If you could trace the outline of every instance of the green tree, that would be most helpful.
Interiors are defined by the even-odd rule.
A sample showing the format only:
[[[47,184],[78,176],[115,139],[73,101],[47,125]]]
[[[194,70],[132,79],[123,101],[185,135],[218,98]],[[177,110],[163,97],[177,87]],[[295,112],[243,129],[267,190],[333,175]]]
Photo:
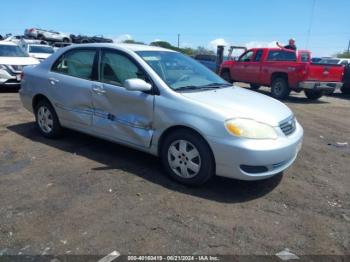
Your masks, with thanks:
[[[132,39],[127,39],[129,40],[124,40],[123,43],[132,44],[140,44],[145,45],[145,43],[144,42],[136,41]]]
[[[339,53],[336,54],[337,59],[338,58],[350,58],[350,52],[346,51],[343,52]]]

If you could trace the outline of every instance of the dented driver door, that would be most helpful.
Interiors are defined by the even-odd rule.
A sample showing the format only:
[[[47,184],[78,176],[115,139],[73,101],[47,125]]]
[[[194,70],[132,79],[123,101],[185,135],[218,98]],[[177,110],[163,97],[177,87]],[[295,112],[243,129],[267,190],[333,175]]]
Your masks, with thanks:
[[[92,98],[94,111],[93,116],[93,121],[94,129],[100,134],[116,141],[124,142],[138,146],[145,147],[150,147],[153,131],[152,123],[153,121],[153,113],[154,95],[138,91],[127,91],[123,85],[125,80],[133,78],[141,78],[146,80],[145,74],[137,64],[128,56],[118,51],[117,50],[102,50],[99,65],[99,83],[94,83],[92,87]]]

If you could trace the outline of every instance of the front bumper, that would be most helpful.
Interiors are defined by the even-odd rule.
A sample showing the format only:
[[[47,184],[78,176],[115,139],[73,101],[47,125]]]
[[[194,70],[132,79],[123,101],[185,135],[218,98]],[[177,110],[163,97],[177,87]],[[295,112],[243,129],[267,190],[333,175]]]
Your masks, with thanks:
[[[325,82],[309,81],[306,81],[299,83],[299,88],[303,89],[312,90],[329,91],[333,91],[340,88],[344,84],[341,82]]]
[[[265,179],[280,173],[289,167],[295,160],[299,151],[301,148],[303,136],[303,129],[298,122],[296,124],[296,129],[290,136],[282,136],[275,140],[265,140],[243,139],[238,138],[230,139],[224,139],[209,137],[207,139],[213,152],[216,163],[216,175],[243,180],[258,180]]]
[[[0,86],[19,86],[21,82],[21,73],[20,71],[16,72],[9,71],[4,69],[0,69]]]

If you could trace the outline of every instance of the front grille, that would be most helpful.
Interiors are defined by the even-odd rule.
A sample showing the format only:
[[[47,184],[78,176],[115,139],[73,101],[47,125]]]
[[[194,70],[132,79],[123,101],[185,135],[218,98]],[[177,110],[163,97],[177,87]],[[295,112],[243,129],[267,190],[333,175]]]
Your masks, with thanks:
[[[287,136],[291,134],[295,131],[296,127],[296,121],[294,116],[293,116],[281,122],[279,125],[283,133]]]

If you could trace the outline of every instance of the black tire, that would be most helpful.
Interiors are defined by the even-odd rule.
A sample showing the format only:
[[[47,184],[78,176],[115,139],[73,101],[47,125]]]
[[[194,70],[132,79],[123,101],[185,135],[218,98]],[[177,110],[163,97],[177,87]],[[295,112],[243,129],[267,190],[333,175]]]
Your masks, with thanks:
[[[49,101],[45,99],[43,99],[39,101],[35,107],[35,115],[36,123],[37,127],[42,135],[48,138],[55,138],[59,137],[62,133],[62,128],[59,122],[59,120],[55,111],[55,110]],[[49,124],[46,126],[51,127],[45,130],[44,125],[42,121],[45,121],[40,117],[39,113],[43,111],[40,110],[47,110],[49,113],[49,117],[48,115],[46,122],[51,119],[52,124]]]
[[[253,90],[257,90],[262,86],[254,84],[250,84],[250,88]]]
[[[316,100],[323,96],[323,92],[319,90],[304,90],[304,92],[307,98],[311,100]]]
[[[221,73],[221,77],[225,80],[230,83],[233,83],[233,80],[231,79],[230,72],[227,70],[226,70]]]
[[[350,94],[350,84],[344,84],[341,88],[341,92],[344,94]]]
[[[63,42],[65,43],[69,43],[70,41],[70,39],[68,38],[63,38]]]
[[[205,140],[200,136],[194,132],[184,129],[180,129],[171,133],[165,137],[162,143],[160,151],[160,156],[164,167],[168,175],[173,179],[183,184],[193,186],[200,186],[209,180],[215,174],[215,162],[210,148]],[[181,140],[187,143],[184,151],[180,148]],[[194,163],[199,170],[196,172],[192,170],[190,166],[193,166]],[[186,170],[187,178],[181,175],[183,168]],[[171,148],[177,150],[178,155],[175,157]],[[170,161],[173,161],[174,166],[172,168]],[[194,156],[192,159],[190,155]]]
[[[273,97],[280,100],[284,100],[287,99],[291,91],[291,90],[286,79],[281,77],[278,77],[274,79],[271,86],[271,93]]]
[[[41,40],[45,40],[45,39],[44,35],[39,35],[38,34],[37,39]]]

